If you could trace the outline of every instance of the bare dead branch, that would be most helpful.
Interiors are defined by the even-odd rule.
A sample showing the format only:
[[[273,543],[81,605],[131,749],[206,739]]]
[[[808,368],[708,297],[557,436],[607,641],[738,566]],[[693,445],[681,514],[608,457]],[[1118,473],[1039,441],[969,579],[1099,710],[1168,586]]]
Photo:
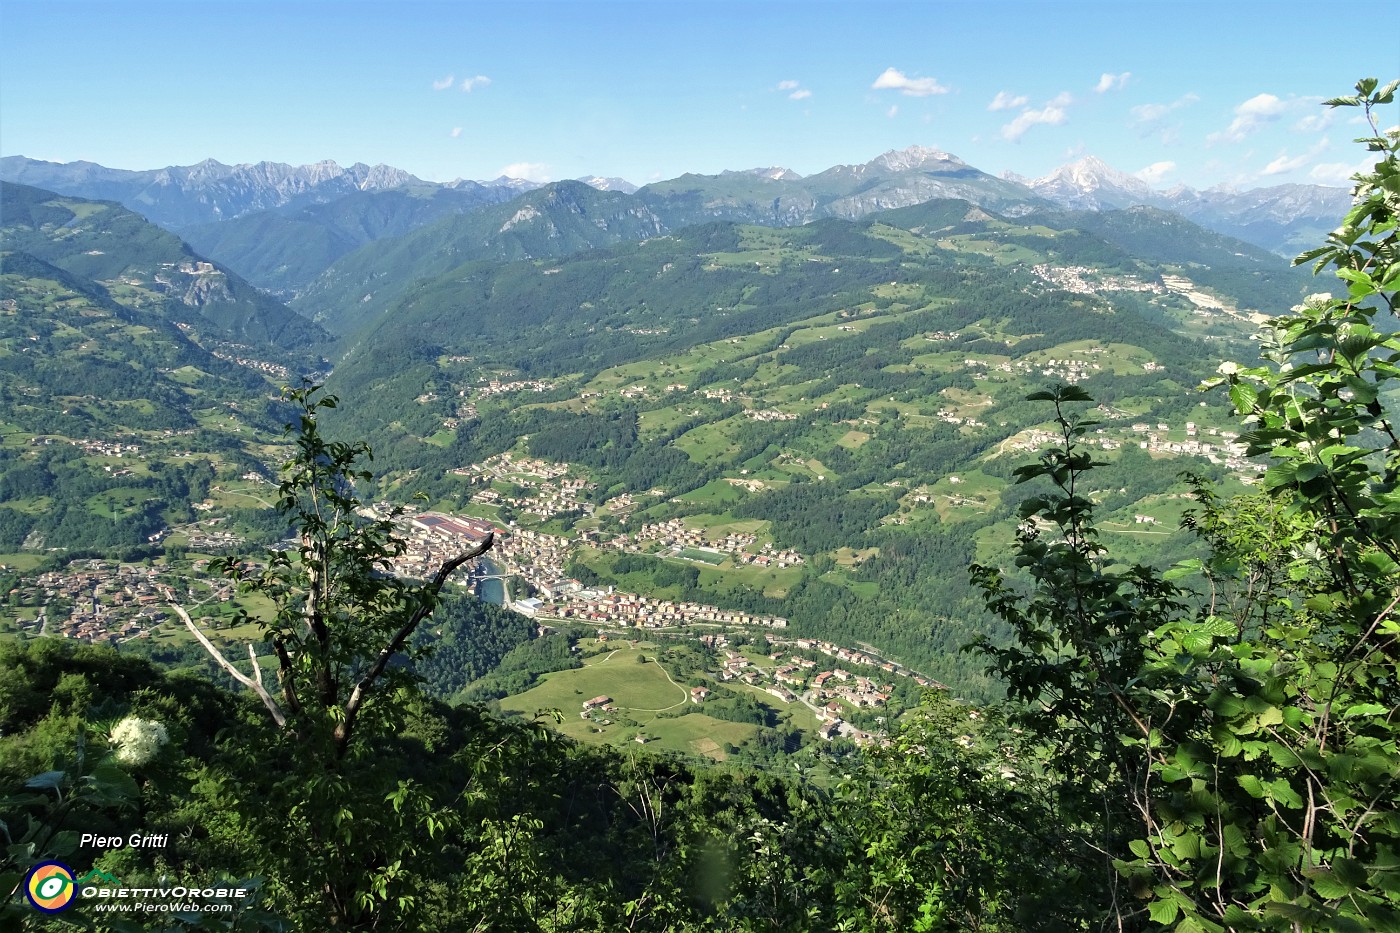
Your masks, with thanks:
[[[256,680],[245,675],[232,665],[197,626],[186,611],[179,605],[170,602],[171,608],[176,612],[209,655],[236,680],[255,692],[262,700],[279,727],[286,727],[286,718],[276,700],[270,695],[261,682],[261,675],[252,646],[249,644],[249,652],[253,659],[253,666],[258,675]]]

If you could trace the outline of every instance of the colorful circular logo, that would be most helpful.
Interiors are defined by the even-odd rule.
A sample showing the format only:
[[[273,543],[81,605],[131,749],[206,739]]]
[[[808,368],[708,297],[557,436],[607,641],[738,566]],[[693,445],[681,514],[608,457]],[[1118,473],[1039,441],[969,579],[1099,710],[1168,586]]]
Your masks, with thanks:
[[[76,891],[75,879],[71,869],[62,863],[50,861],[40,863],[31,869],[25,880],[25,894],[31,904],[37,909],[46,913],[58,913],[70,907],[75,899]]]

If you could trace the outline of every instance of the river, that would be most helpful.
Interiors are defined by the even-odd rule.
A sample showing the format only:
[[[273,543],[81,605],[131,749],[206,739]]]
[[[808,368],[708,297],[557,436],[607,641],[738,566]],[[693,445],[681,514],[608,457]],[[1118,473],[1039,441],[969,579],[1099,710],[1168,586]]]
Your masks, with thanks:
[[[498,605],[502,605],[505,600],[505,590],[504,581],[497,578],[479,580],[476,589],[477,596],[484,601]],[[478,563],[483,573],[492,575],[500,573],[500,569],[488,558],[482,557],[478,559]]]

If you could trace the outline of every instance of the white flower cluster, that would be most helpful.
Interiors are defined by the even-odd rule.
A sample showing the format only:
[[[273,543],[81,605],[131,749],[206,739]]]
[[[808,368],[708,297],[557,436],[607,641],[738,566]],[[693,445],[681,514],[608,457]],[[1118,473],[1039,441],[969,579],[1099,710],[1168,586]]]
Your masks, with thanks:
[[[168,742],[168,732],[162,723],[129,716],[119,722],[113,729],[109,737],[118,761],[130,765],[142,765],[153,759],[161,747]]]

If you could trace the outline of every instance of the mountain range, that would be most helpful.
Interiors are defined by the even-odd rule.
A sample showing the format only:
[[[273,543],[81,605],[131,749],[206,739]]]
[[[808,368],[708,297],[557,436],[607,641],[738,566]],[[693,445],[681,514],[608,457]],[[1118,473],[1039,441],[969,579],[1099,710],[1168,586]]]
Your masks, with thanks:
[[[1351,204],[1350,195],[1346,189],[1294,184],[1257,188],[1246,192],[1222,186],[1200,191],[1181,186],[1160,192],[1135,176],[1119,171],[1090,155],[1035,180],[1005,176],[1064,208],[1083,210],[1105,210],[1137,206],[1153,206],[1178,213],[1205,227],[1291,258],[1319,241]]]
[[[990,175],[941,150],[914,145],[859,164],[839,165],[806,177],[780,166],[723,172],[717,175],[687,174],[639,188],[623,179],[592,176],[578,180],[602,190],[638,196],[671,230],[712,219],[788,227],[831,215],[854,220],[870,213],[940,198],[962,198],[1004,215],[1046,206],[1096,210],[1145,205],[1174,211],[1202,225],[1289,257],[1317,239],[1350,200],[1345,189],[1294,185],[1240,191],[1222,186],[1201,191],[1180,187],[1163,192],[1090,156],[1037,179]],[[378,236],[394,236],[444,215],[504,201],[542,186],[539,182],[503,176],[487,181],[428,182],[391,166],[355,164],[345,169],[331,160],[300,166],[269,162],[229,166],[210,159],[195,165],[136,171],[112,169],[89,162],[57,163],[12,156],[0,159],[0,179],[85,198],[115,200],[160,225],[200,242],[212,256],[225,260],[261,287],[288,296],[307,280],[306,270],[268,271],[246,244],[225,249],[225,239],[236,244],[254,235],[310,237],[311,253],[337,257]],[[211,227],[265,212],[273,214],[217,234]],[[359,214],[392,217],[379,224],[354,219]],[[324,213],[314,208],[343,201]],[[377,197],[395,191],[397,202]]]

